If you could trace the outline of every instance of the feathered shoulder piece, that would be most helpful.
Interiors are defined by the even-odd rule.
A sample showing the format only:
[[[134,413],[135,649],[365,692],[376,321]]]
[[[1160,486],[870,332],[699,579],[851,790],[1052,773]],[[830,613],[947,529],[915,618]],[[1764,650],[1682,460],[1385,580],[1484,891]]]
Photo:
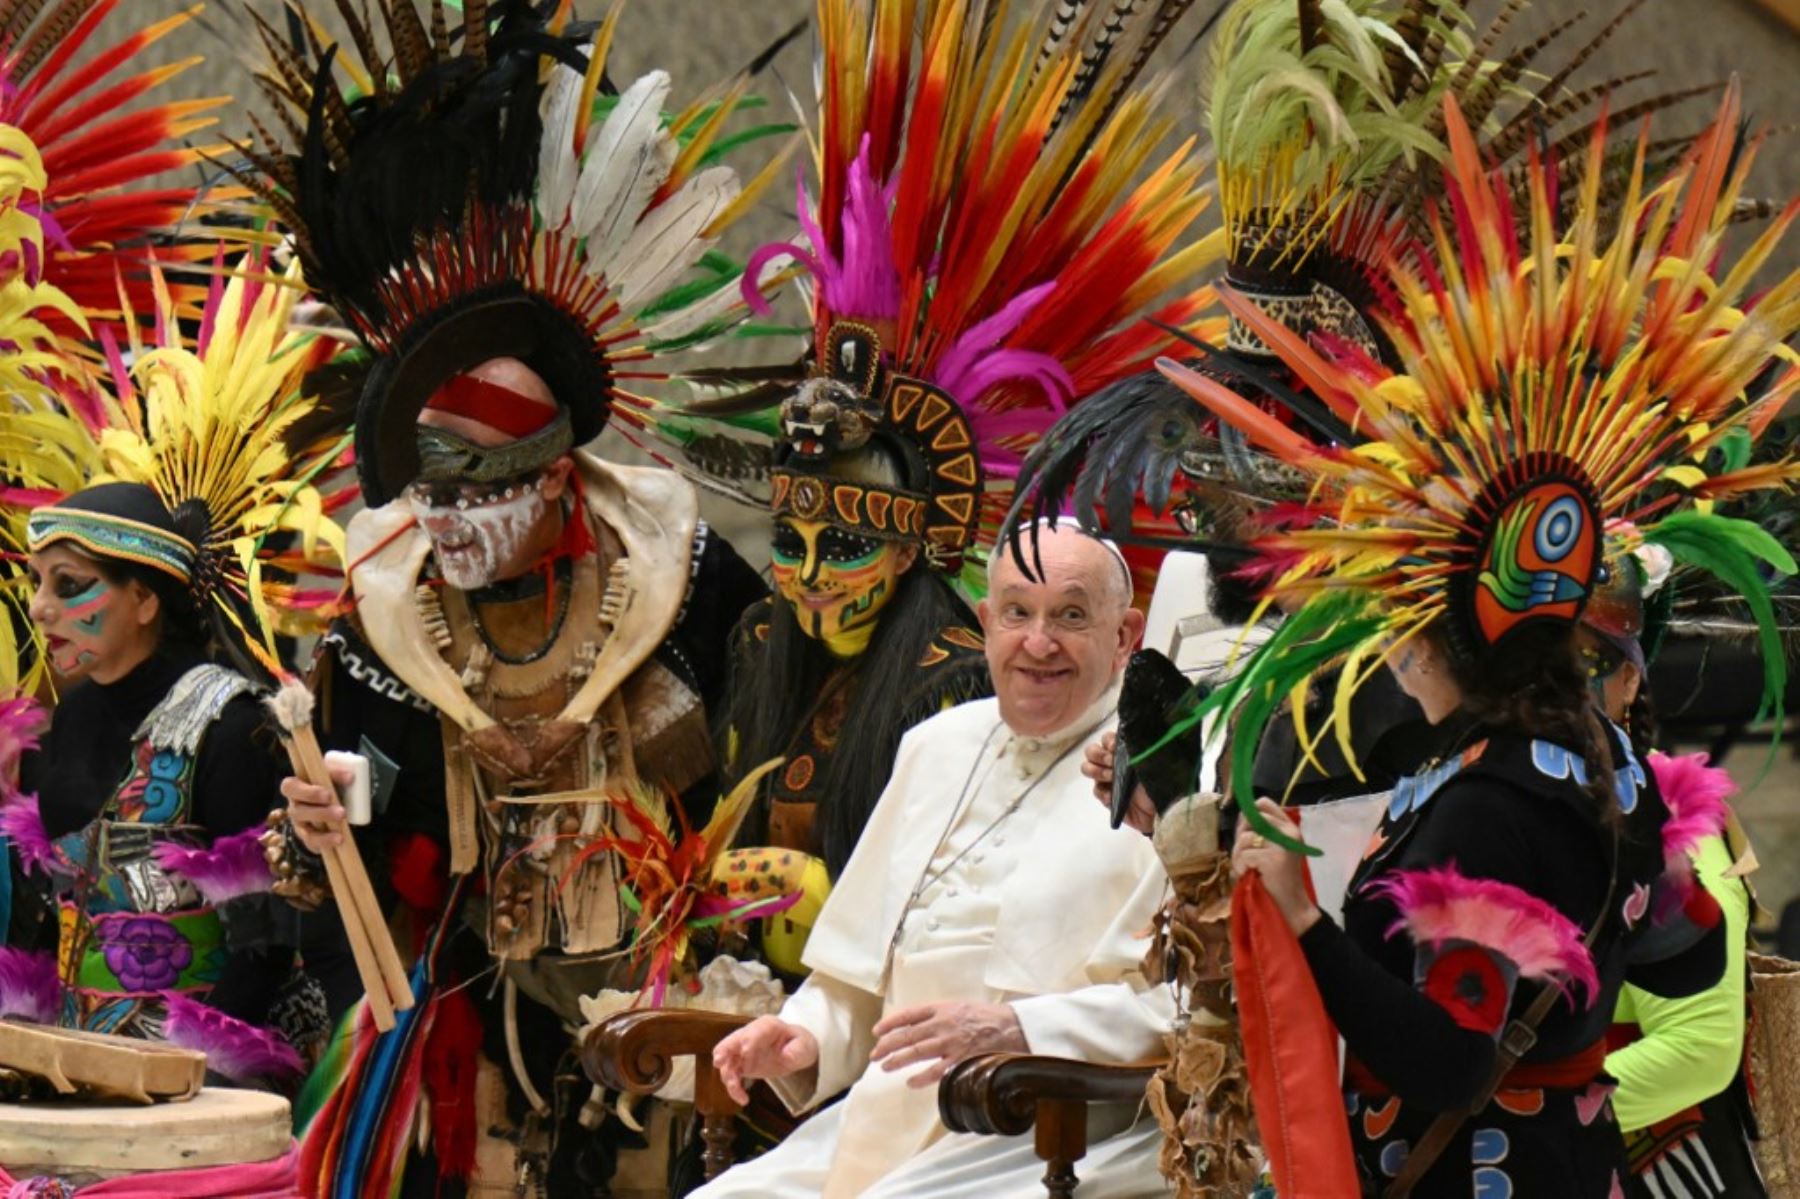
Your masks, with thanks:
[[[1071,404],[1148,363],[1171,339],[1143,316],[1186,327],[1211,298],[1191,280],[1217,253],[1216,239],[1177,248],[1206,203],[1192,144],[1160,150],[1174,122],[1156,111],[1159,89],[1139,82],[1148,55],[1188,9],[1186,0],[1128,5],[1074,0],[1031,20],[1006,0],[821,0],[818,8],[820,108],[814,183],[800,185],[801,240],[768,247],[753,257],[746,290],[774,259],[791,258],[812,276],[813,359],[810,377],[785,404],[771,492],[777,514],[832,523],[860,536],[919,543],[933,568],[953,575],[989,544],[1025,448]],[[872,447],[882,453],[898,480],[890,485],[833,473],[831,460]]]
[[[1227,288],[1224,303],[1270,345],[1338,419],[1367,436],[1362,444],[1321,448],[1204,374],[1170,361],[1159,365],[1174,381],[1261,446],[1320,480],[1315,500],[1290,529],[1263,542],[1277,591],[1304,602],[1282,626],[1282,654],[1257,653],[1234,685],[1215,693],[1202,708],[1232,707],[1252,696],[1289,696],[1317,666],[1344,654],[1332,724],[1348,755],[1348,699],[1369,673],[1435,623],[1458,655],[1476,663],[1504,650],[1519,629],[1578,621],[1596,587],[1609,533],[1622,554],[1648,541],[1742,589],[1765,632],[1766,705],[1778,707],[1786,681],[1761,568],[1793,573],[1792,554],[1761,529],[1710,512],[1708,502],[1800,481],[1800,465],[1791,458],[1733,470],[1712,452],[1733,439],[1756,439],[1800,383],[1800,359],[1782,343],[1800,329],[1800,270],[1748,302],[1743,297],[1800,210],[1791,204],[1734,264],[1717,265],[1755,147],[1739,145],[1737,89],[1731,88],[1712,126],[1668,179],[1648,186],[1649,132],[1637,136],[1619,222],[1604,222],[1601,201],[1611,154],[1603,125],[1587,145],[1572,222],[1558,226],[1560,168],[1532,154],[1526,198],[1516,201],[1502,174],[1489,168],[1453,97],[1444,102],[1451,157],[1444,205],[1427,210],[1437,270],[1394,263],[1394,285],[1402,307],[1382,322],[1399,360],[1397,369],[1340,344],[1334,354],[1309,343]],[[1749,385],[1771,371],[1776,382],[1751,394]]]
[[[382,0],[377,26],[338,0],[355,55],[316,34],[297,48],[261,25],[272,64],[261,85],[276,101],[282,134],[258,124],[258,144],[237,147],[252,166],[244,175],[293,232],[308,286],[333,305],[375,356],[356,414],[357,457],[366,497],[375,504],[393,499],[419,468],[412,424],[430,396],[449,378],[496,356],[521,359],[546,381],[569,420],[576,445],[598,435],[614,402],[644,380],[666,377],[662,354],[727,330],[741,309],[735,266],[710,253],[716,235],[747,208],[762,184],[745,185],[719,158],[739,138],[722,138],[726,118],[740,105],[743,79],[671,114],[668,75],[653,70],[616,96],[603,83],[619,7],[586,39],[546,18],[553,5],[469,1],[452,23],[443,0]]]
[[[166,86],[202,60],[196,55],[161,67],[133,68],[137,56],[168,36],[185,33],[199,6],[127,32],[142,6],[115,0],[22,0],[0,6],[0,123],[17,127],[38,146],[45,175],[39,211],[46,235],[42,267],[44,280],[67,295],[93,320],[115,321],[121,314],[120,294],[140,314],[154,308],[149,268],[201,264],[213,254],[213,240],[184,233],[232,197],[230,190],[168,184],[159,178],[198,164],[207,148],[188,144],[188,137],[212,125],[226,97],[168,100]],[[193,316],[206,293],[203,285],[183,284],[169,290],[185,316]],[[73,334],[80,324],[64,316],[54,320],[62,333]]]
[[[1399,914],[1386,935],[1407,934],[1434,965],[1456,946],[1472,946],[1502,959],[1517,978],[1549,982],[1574,1000],[1573,988],[1579,985],[1590,1005],[1600,992],[1598,972],[1579,926],[1552,905],[1510,883],[1466,876],[1452,864],[1443,867],[1396,871],[1379,878],[1369,892],[1391,902]],[[1425,972],[1429,991],[1440,971],[1428,966]],[[1488,1031],[1497,1031],[1503,1020],[1494,1020]]]

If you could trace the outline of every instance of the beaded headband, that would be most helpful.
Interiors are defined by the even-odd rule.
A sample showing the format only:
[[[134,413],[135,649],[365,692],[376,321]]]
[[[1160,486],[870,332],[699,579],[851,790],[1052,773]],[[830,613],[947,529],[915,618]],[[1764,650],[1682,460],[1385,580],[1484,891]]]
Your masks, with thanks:
[[[190,583],[197,549],[187,539],[129,518],[65,507],[49,507],[33,510],[28,519],[28,546],[33,553],[60,542],[72,542],[98,557],[135,563],[159,570],[184,583]]]
[[[974,546],[981,512],[982,476],[976,442],[967,416],[947,391],[928,383],[885,368],[880,333],[876,327],[849,319],[832,322],[820,345],[816,372],[780,408],[783,442],[771,473],[771,506],[775,515],[822,521],[862,536],[922,544],[930,568],[951,574],[961,569],[964,554]],[[838,454],[860,450],[876,443],[898,458],[906,486],[889,486],[835,477],[824,472],[823,465]]]

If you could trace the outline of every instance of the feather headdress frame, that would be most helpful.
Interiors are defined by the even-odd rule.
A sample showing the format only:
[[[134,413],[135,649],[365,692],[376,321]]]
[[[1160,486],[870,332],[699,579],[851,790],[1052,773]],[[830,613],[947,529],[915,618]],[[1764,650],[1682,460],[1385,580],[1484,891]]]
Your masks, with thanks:
[[[735,291],[736,269],[709,254],[718,233],[739,217],[774,175],[773,166],[746,184],[718,159],[742,139],[724,136],[725,120],[743,101],[743,78],[670,115],[668,75],[652,70],[615,98],[599,96],[621,7],[617,5],[586,44],[526,0],[463,6],[459,41],[451,35],[442,0],[430,0],[428,23],[411,0],[384,0],[380,7],[393,63],[381,54],[377,33],[346,0],[339,1],[360,66],[307,25],[308,43],[294,48],[258,22],[273,65],[261,86],[276,102],[289,145],[259,124],[260,147],[241,143],[243,176],[293,229],[308,283],[335,307],[374,355],[356,415],[357,457],[366,499],[377,504],[392,500],[419,469],[413,426],[419,411],[447,378],[496,357],[518,358],[542,377],[569,417],[577,444],[598,436],[615,401],[638,402],[633,387],[671,375],[664,357],[674,349],[729,332],[745,310]]]
[[[1462,4],[1440,0],[1236,0],[1213,31],[1212,62],[1204,93],[1227,236],[1226,280],[1241,297],[1294,334],[1332,351],[1344,344],[1391,370],[1401,365],[1382,318],[1401,307],[1390,277],[1393,261],[1427,272],[1437,250],[1426,214],[1448,155],[1442,99],[1454,96],[1482,158],[1497,169],[1515,203],[1526,207],[1533,147],[1553,170],[1556,228],[1564,227],[1581,197],[1582,154],[1611,95],[1652,73],[1632,72],[1591,84],[1579,80],[1581,69],[1623,27],[1642,0],[1625,0],[1610,18],[1589,29],[1577,14],[1522,42],[1509,36],[1522,4],[1510,0],[1479,30]],[[1175,516],[1182,532],[1150,535],[1172,549],[1193,549],[1242,527],[1245,519],[1276,521],[1306,494],[1307,478],[1259,450],[1174,390],[1147,380],[1093,398],[1088,409],[1047,435],[1021,472],[1016,522],[1058,514],[1070,500],[1077,520],[1121,536],[1119,520],[1137,506],[1154,519]],[[1231,310],[1221,330],[1196,337],[1191,365],[1239,395],[1256,396],[1272,421],[1322,445],[1353,443],[1359,436],[1321,402],[1247,321]],[[1609,140],[1595,199],[1603,232],[1617,221],[1637,152],[1628,139]],[[1713,89],[1664,90],[1616,109],[1615,123],[1636,121]],[[1693,139],[1673,136],[1647,146],[1643,178],[1653,181],[1680,160]]]
[[[1603,123],[1588,144],[1573,223],[1558,228],[1558,167],[1532,154],[1526,201],[1516,202],[1503,175],[1487,167],[1453,97],[1444,100],[1450,151],[1445,210],[1427,209],[1439,270],[1394,266],[1401,309],[1384,321],[1401,361],[1398,371],[1350,351],[1325,354],[1227,290],[1224,301],[1278,352],[1320,401],[1369,440],[1356,446],[1317,447],[1207,376],[1175,361],[1158,367],[1200,402],[1270,452],[1316,475],[1321,487],[1299,526],[1260,543],[1277,577],[1273,591],[1299,602],[1271,644],[1250,657],[1240,675],[1199,707],[1239,713],[1236,735],[1253,742],[1274,706],[1298,698],[1311,674],[1326,662],[1342,661],[1328,732],[1349,753],[1348,700],[1375,669],[1428,627],[1443,628],[1454,651],[1473,659],[1502,650],[1514,631],[1535,623],[1573,624],[1594,588],[1604,534],[1613,533],[1624,553],[1647,541],[1741,589],[1769,643],[1776,638],[1759,564],[1793,572],[1792,554],[1761,530],[1707,511],[1712,501],[1795,484],[1800,467],[1791,457],[1754,470],[1709,469],[1709,452],[1733,437],[1756,437],[1800,385],[1800,358],[1782,343],[1800,328],[1800,270],[1740,308],[1750,283],[1800,210],[1792,203],[1730,269],[1714,269],[1756,146],[1739,146],[1737,89],[1730,88],[1712,126],[1669,179],[1648,184],[1649,132],[1638,135],[1621,219],[1605,233],[1601,199],[1610,153]],[[1777,649],[1767,661],[1765,705],[1778,708],[1786,674]],[[1777,381],[1752,397],[1746,389],[1773,365]],[[1240,800],[1249,793],[1248,769],[1233,772]]]
[[[814,140],[816,195],[798,188],[802,239],[765,248],[752,258],[744,288],[751,297],[762,267],[786,257],[813,275],[811,374],[783,404],[771,503],[778,514],[835,524],[861,535],[920,544],[930,565],[974,593],[1024,451],[1073,401],[1146,366],[1171,340],[1147,315],[1184,328],[1211,299],[1194,278],[1219,255],[1217,238],[1177,246],[1208,203],[1192,142],[1162,151],[1173,123],[1155,112],[1162,84],[1137,82],[1149,55],[1188,10],[1188,0],[1122,6],[1083,0],[1022,20],[1009,0],[961,0],[920,6],[912,0],[822,1],[818,7],[820,126]],[[880,445],[901,466],[901,484],[884,487],[827,473],[832,456]]]
[[[45,240],[40,199],[48,179],[37,147],[26,131],[0,123],[0,388],[9,398],[11,412],[29,412],[55,406],[61,397],[81,391],[86,369],[75,343],[61,331],[70,327],[85,334],[89,326],[79,304],[45,278]],[[6,609],[0,622],[0,693],[35,692],[44,674],[44,657],[29,637],[30,580],[23,564],[28,542],[24,514],[35,498],[29,477],[12,470],[0,492],[0,605]],[[34,437],[0,422],[0,461],[10,461],[39,448]]]

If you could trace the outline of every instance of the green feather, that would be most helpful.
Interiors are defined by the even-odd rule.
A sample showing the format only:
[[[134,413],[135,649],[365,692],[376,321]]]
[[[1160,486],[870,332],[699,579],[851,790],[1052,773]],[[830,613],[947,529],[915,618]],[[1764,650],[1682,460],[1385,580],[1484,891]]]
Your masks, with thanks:
[[[1757,720],[1774,717],[1779,731],[1787,679],[1787,666],[1768,582],[1760,570],[1764,564],[1785,575],[1796,571],[1794,556],[1766,531],[1749,521],[1692,511],[1673,514],[1644,531],[1645,541],[1666,548],[1680,563],[1711,573],[1741,596],[1757,624],[1759,646],[1763,663],[1763,694]]]
[[[721,138],[701,156],[699,165],[710,167],[732,151],[744,145],[770,137],[783,136],[796,132],[800,127],[790,122],[761,124]]]
[[[1382,616],[1371,614],[1374,602],[1366,593],[1343,591],[1318,595],[1286,618],[1267,642],[1251,654],[1237,674],[1198,703],[1156,743],[1136,756],[1135,761],[1146,759],[1180,736],[1189,735],[1215,712],[1229,717],[1234,741],[1252,751],[1233,755],[1231,791],[1251,829],[1292,852],[1315,856],[1322,851],[1277,832],[1256,808],[1253,780],[1254,753],[1272,716],[1297,688],[1306,685],[1320,668],[1381,633],[1386,623]],[[1221,735],[1223,720],[1213,728],[1212,739]]]
[[[663,315],[684,309],[736,282],[731,276],[714,275],[699,277],[671,288],[647,304],[638,316],[639,324],[647,323]]]

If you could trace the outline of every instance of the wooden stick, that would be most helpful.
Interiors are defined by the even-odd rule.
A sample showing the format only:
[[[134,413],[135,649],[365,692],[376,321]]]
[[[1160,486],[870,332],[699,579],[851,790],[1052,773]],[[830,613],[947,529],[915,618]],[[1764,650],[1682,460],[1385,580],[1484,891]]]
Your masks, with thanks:
[[[341,910],[348,901],[366,932],[385,989],[395,1010],[409,1010],[413,1005],[412,990],[405,966],[398,955],[363,863],[348,830],[343,828],[344,840],[328,849],[325,856],[329,876],[334,859],[342,881],[333,878],[334,893],[338,896]],[[290,755],[304,779],[330,788],[333,784],[311,725],[304,725],[290,734]]]
[[[389,933],[363,863],[352,839],[330,847],[321,855],[377,1029],[385,1031],[394,1027],[394,1012],[414,1006],[410,982]],[[331,788],[333,784],[311,725],[312,698],[300,682],[285,682],[270,705],[283,736],[295,774],[308,783]],[[339,831],[347,837],[348,830],[340,826]]]
[[[340,858],[334,847],[322,855],[328,880],[334,896],[338,896],[338,907],[359,976],[363,983],[371,1015],[377,1030],[385,1032],[395,1027],[394,1006],[370,936],[359,914],[345,898],[349,890]]]

